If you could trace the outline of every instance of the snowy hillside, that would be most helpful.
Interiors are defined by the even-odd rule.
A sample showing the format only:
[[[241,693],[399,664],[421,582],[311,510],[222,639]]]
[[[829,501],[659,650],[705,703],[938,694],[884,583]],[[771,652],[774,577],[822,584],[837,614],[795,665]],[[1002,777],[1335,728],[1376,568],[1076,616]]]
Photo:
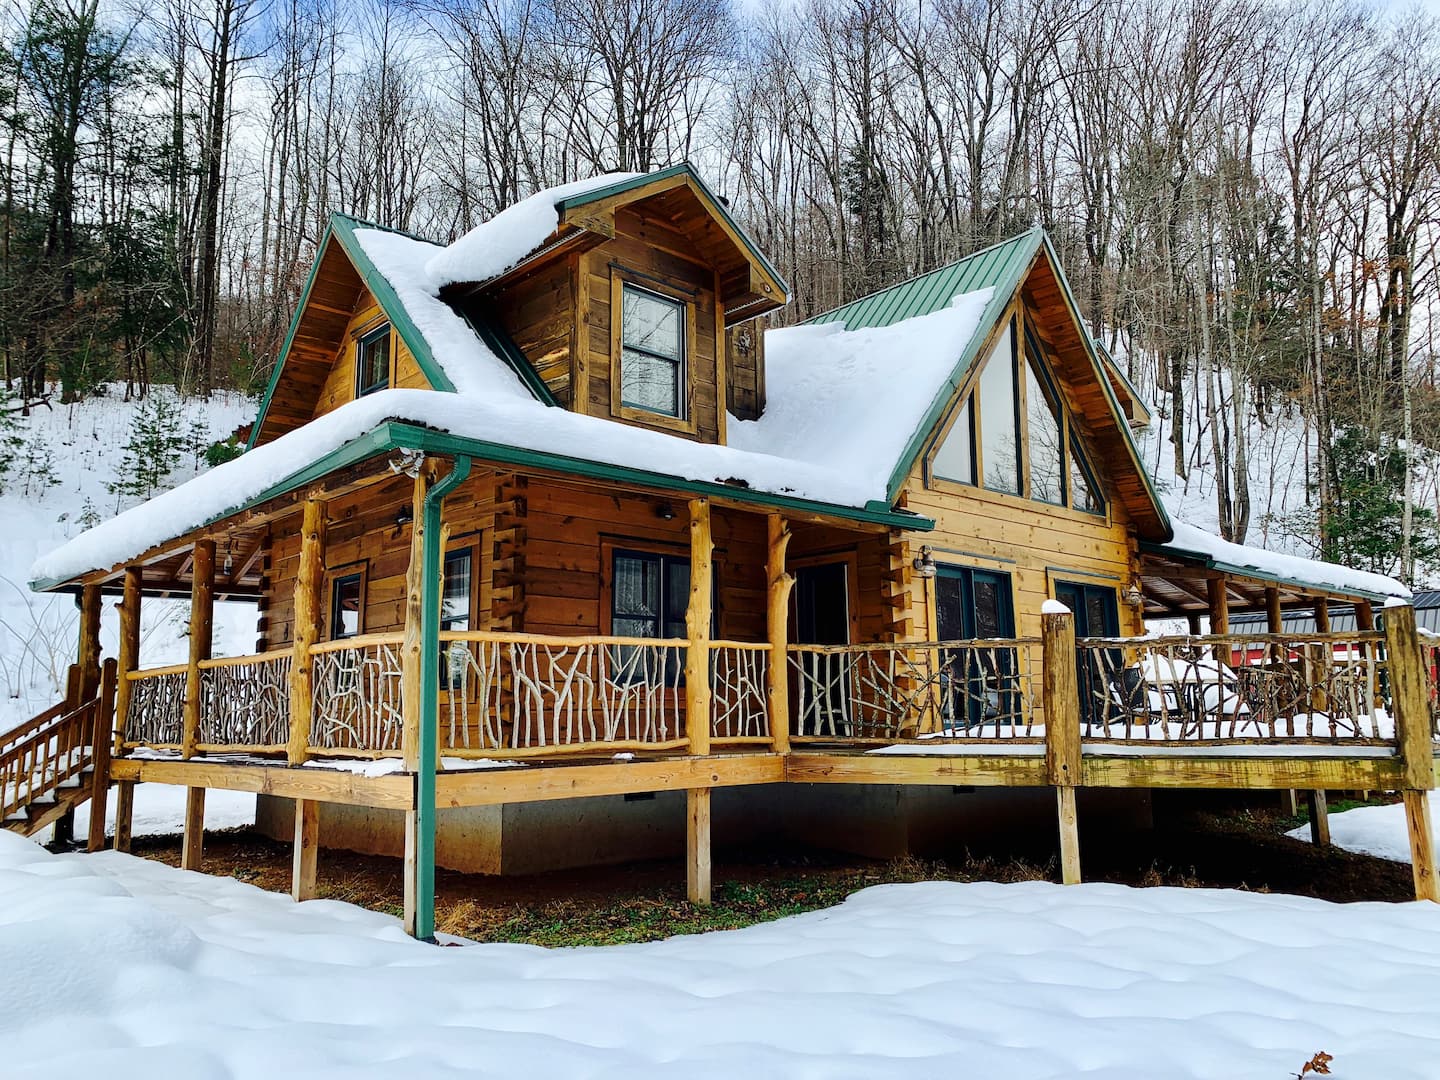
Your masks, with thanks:
[[[103,519],[140,500],[133,498],[118,499],[106,489],[118,475],[136,409],[116,392],[112,396],[92,398],[78,404],[36,409],[30,418],[20,418],[25,447],[0,492],[0,704],[0,729],[28,717],[56,702],[67,666],[75,660],[79,616],[72,597],[33,595],[26,584],[35,557],[81,532],[86,511]],[[141,660],[145,665],[182,661],[187,653],[185,602],[149,600],[143,606]],[[255,404],[240,394],[220,394],[206,401],[179,402],[181,433],[197,421],[196,442],[220,440],[254,416]],[[218,604],[216,614],[216,652],[228,655],[253,649],[255,608],[248,604]],[[118,622],[113,599],[106,597],[102,627],[102,647],[106,655],[116,655]],[[178,481],[204,470],[204,461],[189,452],[172,476]],[[43,476],[47,463],[54,482]]]

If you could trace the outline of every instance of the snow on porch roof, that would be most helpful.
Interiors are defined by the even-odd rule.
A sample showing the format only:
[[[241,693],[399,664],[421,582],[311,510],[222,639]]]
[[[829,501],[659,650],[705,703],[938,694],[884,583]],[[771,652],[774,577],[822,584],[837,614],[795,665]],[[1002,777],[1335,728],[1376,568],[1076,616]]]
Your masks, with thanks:
[[[1166,543],[1141,542],[1142,551],[1202,563],[1209,569],[1281,585],[1295,586],[1364,599],[1411,598],[1411,591],[1400,582],[1384,575],[1354,569],[1333,563],[1272,552],[1265,549],[1234,543],[1173,517],[1174,538]]]
[[[709,444],[542,405],[534,400],[395,388],[355,400],[83,532],[35,562],[30,571],[32,589],[53,589],[95,571],[104,571],[263,500],[282,494],[335,469],[401,444],[510,464],[522,464],[654,487],[904,528],[929,529],[933,521],[875,502],[872,486],[845,471],[722,445]]]

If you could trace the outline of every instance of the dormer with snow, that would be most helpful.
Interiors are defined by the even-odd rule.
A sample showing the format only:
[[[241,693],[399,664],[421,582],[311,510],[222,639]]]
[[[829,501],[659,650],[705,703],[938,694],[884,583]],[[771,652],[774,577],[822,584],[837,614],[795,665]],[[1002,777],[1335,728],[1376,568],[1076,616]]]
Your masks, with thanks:
[[[763,338],[750,321],[786,303],[788,286],[688,163],[649,175],[614,174],[549,189],[502,212],[445,247],[338,215],[332,220],[256,426],[252,445],[263,443],[344,403],[389,388],[411,388],[528,395],[548,405],[708,443],[726,443],[726,414],[753,420],[764,408]]]

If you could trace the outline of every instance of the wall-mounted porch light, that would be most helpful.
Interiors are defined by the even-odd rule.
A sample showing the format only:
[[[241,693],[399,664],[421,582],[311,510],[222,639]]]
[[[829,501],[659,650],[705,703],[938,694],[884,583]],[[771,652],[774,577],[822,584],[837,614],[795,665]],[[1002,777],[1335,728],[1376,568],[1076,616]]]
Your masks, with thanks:
[[[1142,590],[1137,582],[1132,582],[1123,594],[1123,599],[1129,606],[1138,610],[1142,607],[1144,599]]]
[[[920,548],[920,553],[912,562],[913,569],[921,579],[930,579],[936,577],[937,569],[930,546],[926,545]]]
[[[655,509],[656,516],[660,519],[666,521],[673,520],[676,516],[674,507],[668,502],[660,502]]]

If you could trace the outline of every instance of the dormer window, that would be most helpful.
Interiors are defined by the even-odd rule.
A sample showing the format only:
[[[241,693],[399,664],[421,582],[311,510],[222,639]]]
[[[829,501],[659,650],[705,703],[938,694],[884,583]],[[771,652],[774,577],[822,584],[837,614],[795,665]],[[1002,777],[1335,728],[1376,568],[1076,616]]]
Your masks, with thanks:
[[[357,377],[356,398],[390,387],[390,326],[386,324],[367,333],[358,340],[356,358]]]
[[[626,282],[622,286],[622,305],[621,406],[684,420],[686,364],[686,304]]]

